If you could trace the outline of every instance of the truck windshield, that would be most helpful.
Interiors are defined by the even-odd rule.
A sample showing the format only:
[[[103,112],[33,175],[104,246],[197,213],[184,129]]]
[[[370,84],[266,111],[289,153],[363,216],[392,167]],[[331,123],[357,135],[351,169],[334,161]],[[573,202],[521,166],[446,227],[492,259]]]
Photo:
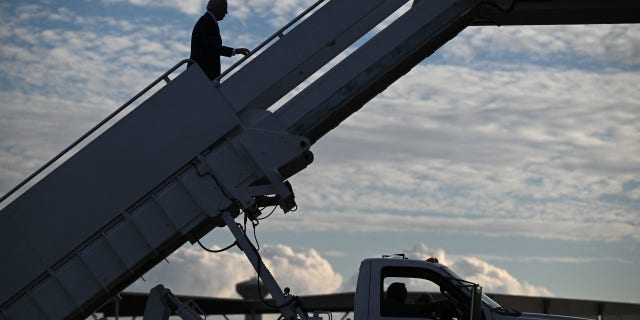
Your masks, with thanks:
[[[473,283],[463,279],[454,272],[445,266],[441,266],[443,270],[450,275],[451,279],[457,282],[458,287],[464,288],[464,291],[470,296],[470,285]],[[503,308],[496,302],[488,296],[482,292],[482,302],[488,306],[491,310]]]

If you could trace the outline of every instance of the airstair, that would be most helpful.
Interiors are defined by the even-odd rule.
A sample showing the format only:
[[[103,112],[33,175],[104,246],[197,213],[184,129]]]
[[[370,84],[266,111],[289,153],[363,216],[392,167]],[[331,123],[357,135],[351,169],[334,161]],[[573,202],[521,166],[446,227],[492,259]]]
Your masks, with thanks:
[[[257,196],[273,195],[285,211],[293,207],[293,192],[285,180],[312,163],[311,145],[466,27],[480,20],[479,12],[519,12],[513,1],[431,0],[414,1],[402,15],[392,16],[398,9],[407,4],[407,0],[320,0],[254,51],[253,56],[211,83],[196,64],[170,80],[170,75],[188,61],[183,61],[150,85],[145,92],[165,80],[166,84],[150,97],[115,123],[108,122],[144,92],[137,96],[50,162],[47,167],[65,156],[70,158],[53,169],[42,168],[29,178],[41,178],[27,189],[24,182],[1,200],[13,200],[0,211],[0,243],[3,259],[0,275],[0,319],[83,319],[189,240],[194,242],[214,228],[227,224],[241,213],[255,213]],[[273,112],[268,109],[316,72],[390,16],[391,20],[355,51]],[[81,143],[87,144],[69,156],[65,154]],[[103,132],[88,142],[84,140],[95,131]]]

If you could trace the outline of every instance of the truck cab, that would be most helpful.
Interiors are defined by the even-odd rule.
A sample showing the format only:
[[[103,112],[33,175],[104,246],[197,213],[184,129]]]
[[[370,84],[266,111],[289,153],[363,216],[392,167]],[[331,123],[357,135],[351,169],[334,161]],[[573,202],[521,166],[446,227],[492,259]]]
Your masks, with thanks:
[[[354,320],[401,320],[422,319],[445,320],[487,320],[570,319],[565,317],[548,315],[528,314],[505,308],[483,293],[479,285],[463,279],[447,267],[437,262],[438,259],[416,260],[400,258],[376,258],[366,259],[361,263],[356,291],[354,310]]]

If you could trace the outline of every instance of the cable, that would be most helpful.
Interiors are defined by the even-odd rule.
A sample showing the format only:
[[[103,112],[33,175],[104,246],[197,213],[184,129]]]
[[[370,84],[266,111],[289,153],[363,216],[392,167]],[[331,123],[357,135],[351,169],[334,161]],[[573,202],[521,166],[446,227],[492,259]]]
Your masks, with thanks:
[[[302,303],[297,296],[292,295],[290,299],[282,305],[272,304],[266,301],[264,297],[260,283],[260,279],[262,278],[262,266],[266,267],[262,258],[259,252],[259,243],[256,232],[256,227],[260,222],[256,219],[249,219],[245,212],[244,227],[238,223],[239,227],[242,231],[247,239],[249,239],[246,234],[246,226],[247,220],[251,220],[255,240],[258,245],[258,249],[250,240],[248,242],[255,254],[258,260],[257,277],[258,294],[262,302],[267,306],[271,308],[280,309],[284,308],[296,303],[298,308],[301,313],[308,314]],[[285,288],[284,294],[289,296],[289,289]],[[294,312],[298,312],[294,310]]]
[[[277,207],[278,206],[274,206],[271,212],[265,216],[263,217],[258,217],[257,220],[263,220],[269,217],[276,211]],[[260,210],[262,212],[263,209],[266,209],[266,207]]]
[[[233,243],[226,247],[218,250],[215,250],[207,248],[201,243],[200,239],[198,239],[197,242],[204,250],[213,253],[218,253],[223,252],[237,245],[238,244],[237,241],[234,241]]]
[[[251,221],[251,224],[253,228],[253,233],[257,248],[256,252],[260,251],[260,246],[256,233],[256,228],[259,224],[259,219],[250,217],[245,211],[244,218],[244,228],[241,228],[246,237],[247,224],[247,220]],[[253,244],[251,245],[255,248]]]
[[[257,251],[261,250],[260,249],[260,246],[259,242],[257,238],[256,231],[256,227],[259,223],[259,221],[257,220],[251,220],[253,229],[253,232],[254,238],[256,242],[257,247]]]

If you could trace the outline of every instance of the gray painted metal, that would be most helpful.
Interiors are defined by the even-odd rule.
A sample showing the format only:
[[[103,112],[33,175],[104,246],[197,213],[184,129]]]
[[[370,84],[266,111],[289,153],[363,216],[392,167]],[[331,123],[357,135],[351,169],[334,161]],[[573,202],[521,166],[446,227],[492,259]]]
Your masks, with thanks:
[[[6,316],[24,319],[26,314],[43,319],[60,319],[84,310],[93,298],[112,294],[122,287],[122,278],[138,278],[149,261],[162,259],[177,247],[174,241],[184,243],[187,232],[217,213],[220,206],[230,201],[217,190],[216,184],[209,178],[203,178],[192,172],[178,171],[219,137],[225,135],[239,123],[235,115],[226,105],[211,102],[219,99],[199,68],[191,68],[162,89],[7,206],[0,215],[0,244],[5,255],[0,292],[0,300]],[[161,193],[154,194],[139,206],[131,207],[169,177],[171,181]]]
[[[275,112],[276,116],[284,123],[289,125],[289,132],[309,137],[313,143],[332,129],[409,70],[466,27],[472,18],[472,9],[481,1],[473,0],[448,1],[421,0],[402,16],[317,80]]]
[[[229,83],[216,89],[204,78],[200,68],[192,67],[94,140],[4,208],[0,215],[0,244],[7,259],[2,268],[2,286],[0,290],[0,317],[12,319],[42,318],[55,319],[87,315],[102,301],[122,289],[186,241],[214,227],[210,219],[230,206],[232,198],[243,208],[251,206],[255,195],[278,194],[284,197],[290,194],[277,170],[307,152],[310,144],[305,138],[287,134],[282,125],[267,112],[248,111],[250,124],[241,122],[234,109],[244,109],[248,103],[257,99],[274,101],[327,62],[406,1],[360,0],[359,10],[352,10],[353,1],[337,0],[324,6],[250,64],[229,79]],[[304,40],[306,50],[291,50]],[[341,18],[342,23],[326,23],[337,16]],[[264,177],[268,183],[252,185]],[[251,101],[237,101],[242,97],[253,97]],[[327,40],[322,44],[313,38]]]
[[[234,218],[240,213],[233,206],[234,201],[243,208],[250,206],[255,195],[276,194],[287,196],[290,191],[284,186],[277,169],[308,152],[310,144],[306,138],[293,136],[281,130],[282,126],[265,110],[261,121],[246,129],[198,67],[191,67],[132,112],[98,137],[5,208],[0,215],[0,235],[2,250],[9,258],[2,266],[0,294],[2,301],[0,319],[48,319],[79,318],[86,316],[188,240],[196,239],[218,225],[224,225],[219,214],[226,211]],[[253,185],[265,176],[266,182]]]
[[[233,202],[244,208],[251,206],[255,195],[273,194],[290,195],[278,169],[305,155],[310,145],[461,30],[473,20],[472,11],[480,1],[465,0],[453,1],[421,0],[403,16],[279,110],[276,115],[262,111],[306,78],[402,4],[405,0],[333,0],[215,89],[198,67],[190,68],[0,211],[0,247],[4,256],[0,281],[0,319],[54,319],[85,316],[188,240],[196,238],[220,224],[219,213],[228,210]]]
[[[529,0],[517,0],[505,9],[489,4],[481,5],[476,11],[477,16],[472,25],[547,25],[570,24],[585,24],[640,23],[640,2],[636,0],[553,0],[549,1]]]
[[[408,1],[406,0],[333,0],[322,6],[311,16],[303,21],[294,29],[285,35],[220,85],[220,90],[235,110],[239,111],[245,108],[255,108],[266,109],[302,82]]]
[[[102,128],[113,119],[124,111],[128,107],[137,100],[152,89],[159,83],[164,80],[167,83],[171,81],[169,75],[173,74],[178,68],[193,60],[185,59],[174,66],[153,82],[113,112],[99,123],[89,130],[65,149],[51,159],[41,167],[0,198],[0,205],[3,205],[5,200],[10,198],[15,193],[47,169],[72,150],[84,142],[92,135]],[[0,206],[1,210],[5,206]]]

